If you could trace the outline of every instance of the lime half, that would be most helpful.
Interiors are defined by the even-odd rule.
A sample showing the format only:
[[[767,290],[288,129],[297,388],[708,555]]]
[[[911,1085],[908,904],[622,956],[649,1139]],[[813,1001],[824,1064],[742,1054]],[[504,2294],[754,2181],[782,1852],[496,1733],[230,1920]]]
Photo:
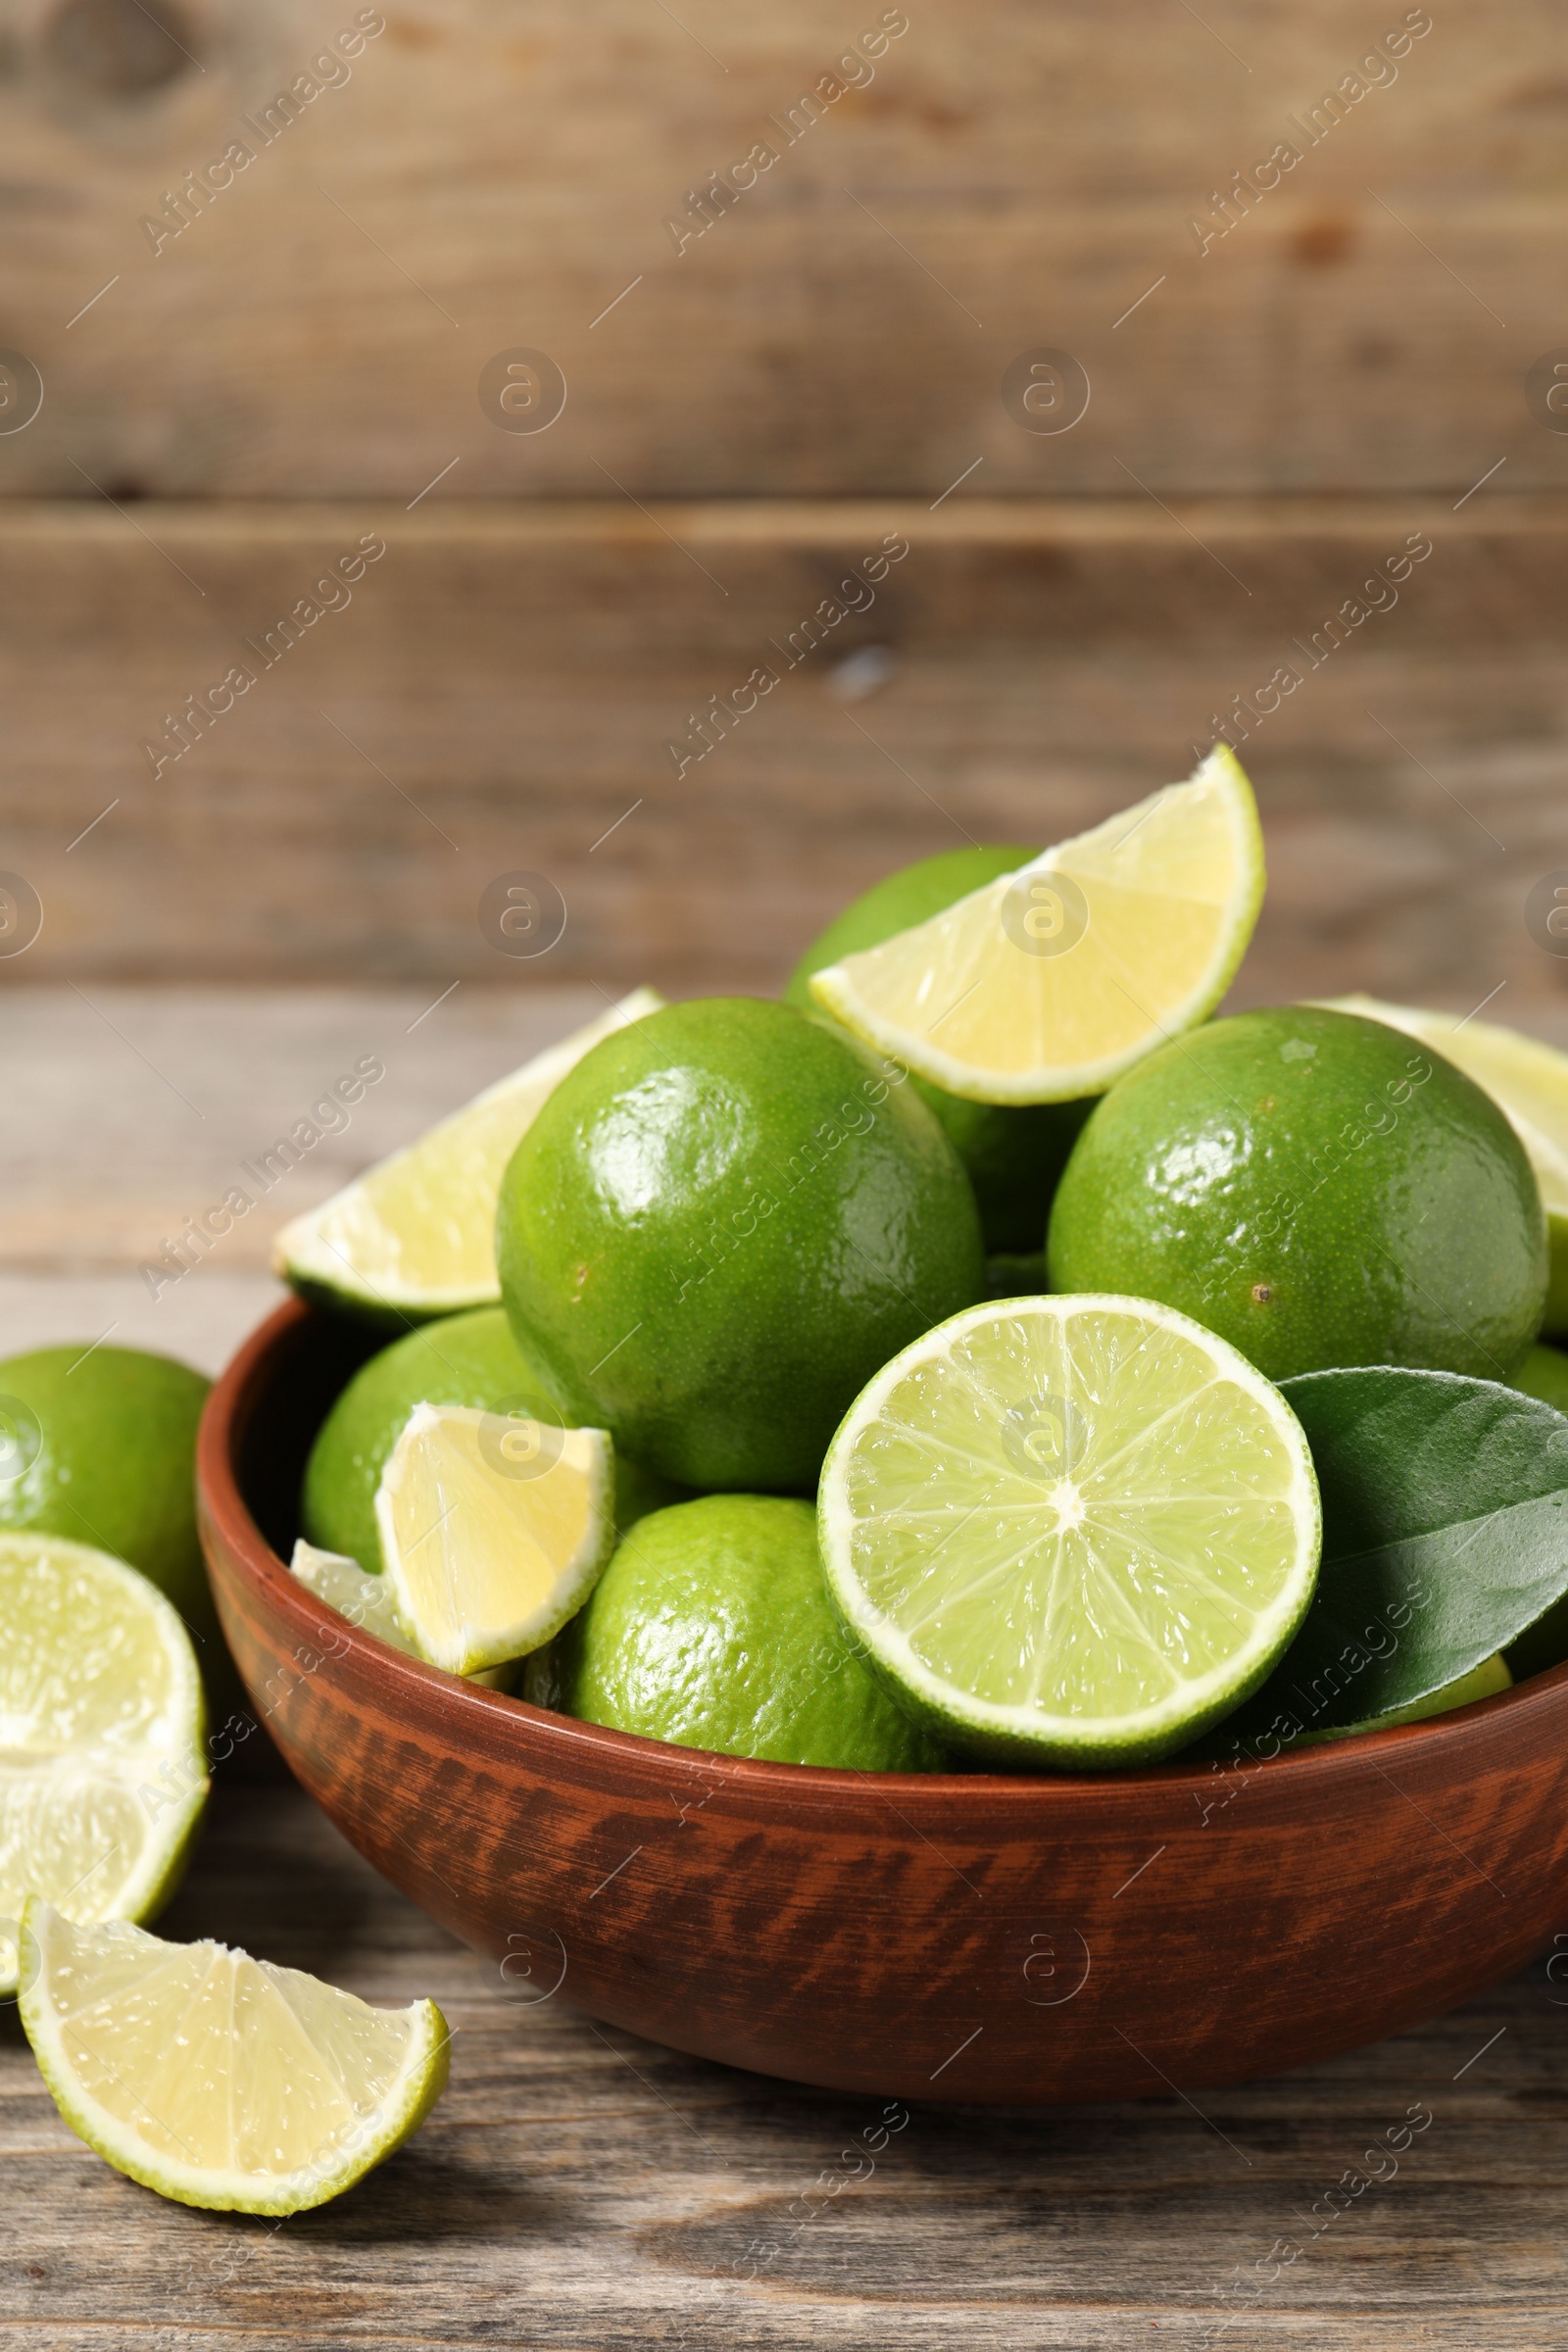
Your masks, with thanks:
[[[423,1402],[416,1406],[387,1463],[375,1499],[381,1545],[399,1615],[421,1655],[452,1673],[465,1676],[522,1657],[548,1642],[582,1605],[610,1558],[614,1543],[612,1446],[603,1430],[573,1429],[464,1407]]]
[[[0,1534],[0,1994],[17,1989],[17,1925],[28,1894],[44,1894],[76,1922],[152,1917],[174,1890],[207,1794],[202,1689],[191,1642],[175,1610],[143,1575],[99,1550],[47,1535]]]
[[[854,1635],[942,1739],[1019,1763],[1088,1769],[1153,1760],[1182,1746],[1259,1686],[1292,1639],[1313,1595],[1320,1548],[1319,1494],[1303,1432],[1282,1396],[1231,1347],[1179,1312],[1128,1297],[1066,1295],[983,1303],[931,1330],[877,1373],[835,1435],[822,1474],[818,1523],[830,1586]]]
[[[663,998],[642,988],[471,1101],[407,1149],[385,1159],[322,1204],[284,1225],[273,1246],[274,1270],[301,1293],[331,1307],[391,1329],[500,1300],[493,1233],[502,1175],[519,1140],[564,1075],[602,1039],[663,1005]]]
[[[1219,746],[1192,776],[975,890],[930,919],[813,974],[812,999],[862,1039],[952,1095],[993,1104],[1059,1102],[1099,1094],[1158,1045],[1209,1016],[1230,983],[1255,923],[1264,888],[1263,846],[1251,786],[1228,747]]]
[[[426,1999],[401,2011],[381,2011],[302,1972],[270,1965],[211,1941],[175,1946],[122,1921],[81,1929],[34,1897],[24,1920],[22,2017],[44,2081],[67,2124],[111,2166],[168,2198],[199,2207],[284,2216],[321,2203],[345,2190],[413,2134],[446,2085],[449,2036],[440,2009]]]
[[[1568,1054],[1513,1029],[1449,1013],[1400,1005],[1358,995],[1327,1002],[1331,1009],[1355,1013],[1400,1030],[1440,1053],[1491,1096],[1514,1128],[1531,1162],[1546,1212],[1549,1250],[1548,1286],[1544,1330],[1554,1337],[1568,1335]]]

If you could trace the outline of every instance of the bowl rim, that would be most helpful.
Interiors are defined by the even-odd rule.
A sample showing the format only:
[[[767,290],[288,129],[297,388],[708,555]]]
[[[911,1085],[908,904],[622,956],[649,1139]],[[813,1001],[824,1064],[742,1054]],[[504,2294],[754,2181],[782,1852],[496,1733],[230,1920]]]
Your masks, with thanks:
[[[653,1762],[667,1773],[671,1756],[722,1779],[734,1793],[797,1802],[885,1790],[906,1802],[921,1798],[990,1809],[1004,1797],[1081,1808],[1140,1790],[1191,1791],[1202,1812],[1201,1792],[1223,1777],[1290,1774],[1292,1788],[1355,1772],[1373,1741],[1410,1761],[1470,1738],[1485,1719],[1537,1701],[1568,1680],[1568,1661],[1448,1715],[1282,1750],[1272,1757],[1165,1763],[1083,1772],[876,1773],[751,1758],[678,1744],[576,1719],[447,1674],[342,1618],[336,1622],[391,1690],[401,1683],[455,1721],[494,1734],[511,1714],[520,1715],[536,1736],[645,1769]],[[308,1321],[343,1320],[297,1295],[289,1295],[249,1333],[213,1384],[202,1414],[196,1448],[199,1507],[261,1597],[297,1621],[301,1634],[321,1629],[304,1622],[329,1606],[302,1585],[263,1534],[239,1486],[235,1438],[285,1339]]]

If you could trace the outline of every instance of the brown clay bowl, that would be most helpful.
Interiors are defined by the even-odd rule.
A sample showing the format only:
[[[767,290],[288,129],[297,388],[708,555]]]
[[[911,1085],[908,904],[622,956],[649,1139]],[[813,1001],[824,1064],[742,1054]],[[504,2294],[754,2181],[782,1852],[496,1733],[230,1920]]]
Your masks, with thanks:
[[[211,1394],[199,1446],[202,1533],[221,1620],[256,1707],[295,1773],[350,1840],[409,1897],[492,1960],[518,2001],[558,1998],[611,2024],[711,2059],[839,2090],[969,2102],[1050,2102],[1199,2088],[1312,2061],[1418,2024],[1517,1969],[1562,1925],[1568,1827],[1568,1665],[1462,1714],[1283,1756],[1245,1773],[1178,1765],[1100,1777],[873,1776],[711,1756],[579,1723],[458,1681],[396,1652],[327,1612],[287,1572],[303,1460],[325,1408],[368,1347],[325,1316],[290,1302],[252,1336]]]

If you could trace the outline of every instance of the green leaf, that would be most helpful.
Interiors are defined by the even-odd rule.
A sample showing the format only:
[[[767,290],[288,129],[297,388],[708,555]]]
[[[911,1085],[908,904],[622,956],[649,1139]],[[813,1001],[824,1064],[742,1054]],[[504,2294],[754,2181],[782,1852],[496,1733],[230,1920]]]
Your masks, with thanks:
[[[1438,1372],[1372,1367],[1308,1374],[1281,1384],[1307,1436],[1322,1493],[1324,1543],[1318,1589],[1300,1633],[1266,1683],[1222,1728],[1221,1746],[1266,1735],[1282,1741],[1391,1713],[1440,1690],[1513,1643],[1568,1592],[1568,1419],[1548,1405],[1496,1383]]]

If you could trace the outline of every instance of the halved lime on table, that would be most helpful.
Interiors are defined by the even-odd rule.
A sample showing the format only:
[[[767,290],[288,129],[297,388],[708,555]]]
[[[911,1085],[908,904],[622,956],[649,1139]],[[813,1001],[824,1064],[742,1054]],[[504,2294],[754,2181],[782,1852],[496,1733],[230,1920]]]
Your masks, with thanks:
[[[871,1660],[941,1739],[1004,1763],[1088,1770],[1153,1761],[1184,1746],[1256,1689],[1291,1642],[1313,1596],[1322,1536],[1317,1485],[1302,1428],[1279,1392],[1226,1343],[1177,1311],[1135,1298],[1082,1295],[990,1302],[963,1311],[906,1348],[870,1382],[839,1429],[825,1461],[818,1507],[829,1589]]]
[[[176,1612],[145,1577],[100,1550],[45,1535],[0,1534],[0,1994],[16,1990],[16,1925],[28,1893],[44,1894],[73,1920],[154,1917],[179,1881],[207,1793],[202,1688],[192,1645]]]
[[[1355,995],[1328,1002],[1331,1009],[1356,1013],[1400,1030],[1441,1053],[1493,1098],[1518,1134],[1535,1173],[1548,1220],[1549,1271],[1544,1330],[1550,1335],[1568,1335],[1568,1054],[1509,1027]]]
[[[277,1967],[214,1942],[172,1945],[122,1920],[81,1928],[35,1896],[23,1921],[22,2019],[44,2080],[65,2121],[106,2163],[166,2197],[198,2207],[282,2216],[321,2204],[350,2186],[416,2131],[446,2084],[450,2035],[439,2008],[424,1999],[400,2012],[379,2010],[300,1971]]]
[[[809,982],[815,1003],[868,1043],[953,1095],[995,1104],[1062,1102],[1100,1093],[1167,1038],[1208,1017],[1228,987],[1251,934],[1265,889],[1262,839],[1251,789],[1233,754],[1222,744],[1193,775],[987,883],[922,923],[816,972]]]
[[[503,1172],[519,1140],[564,1075],[601,1040],[662,1006],[664,1000],[651,989],[638,989],[594,1020],[484,1092],[407,1149],[380,1162],[334,1197],[285,1225],[274,1243],[274,1270],[298,1291],[331,1307],[391,1329],[500,1300],[494,1239],[496,1205]]]

